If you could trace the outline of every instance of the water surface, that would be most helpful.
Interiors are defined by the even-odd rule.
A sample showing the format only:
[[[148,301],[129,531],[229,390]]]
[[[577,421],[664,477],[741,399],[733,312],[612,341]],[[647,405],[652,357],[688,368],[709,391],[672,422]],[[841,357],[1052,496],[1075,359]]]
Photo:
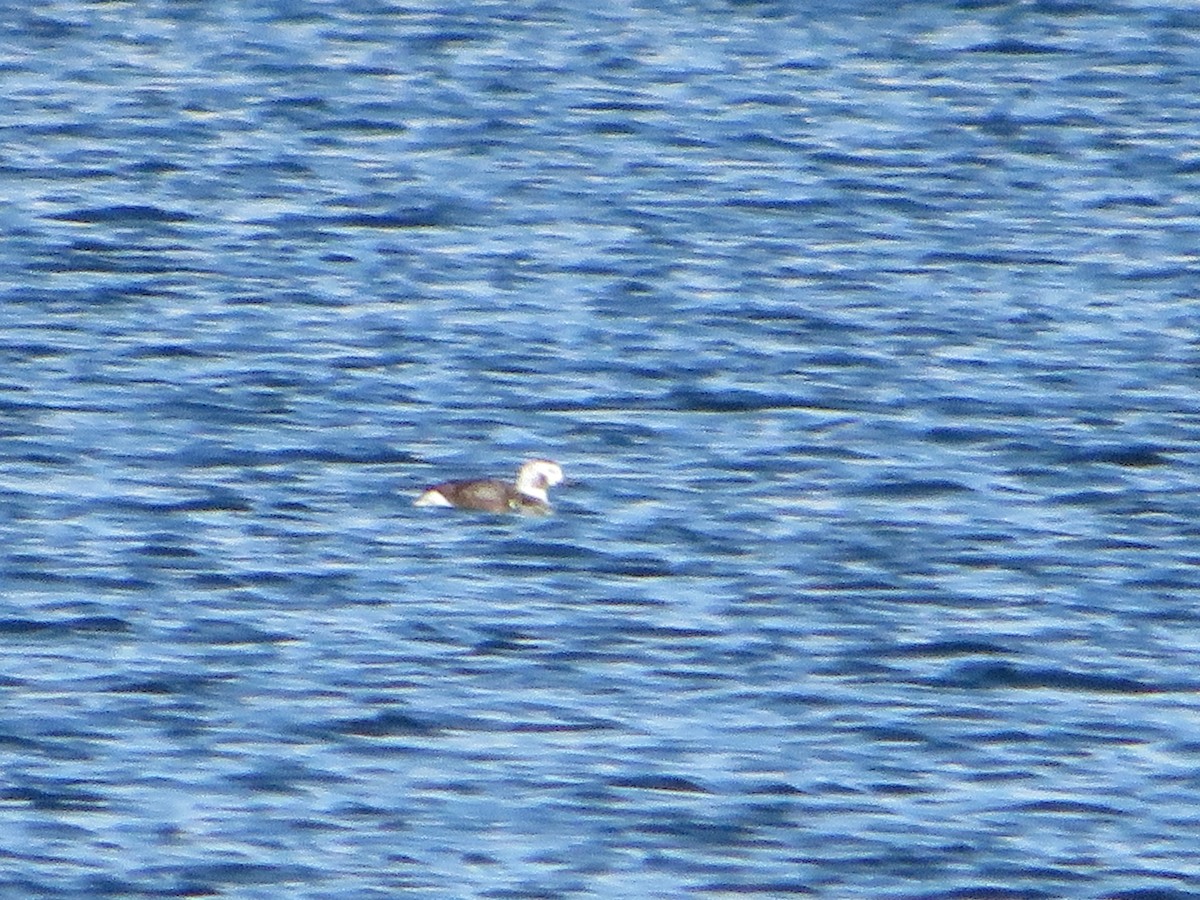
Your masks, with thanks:
[[[1197,831],[1200,388],[1197,337],[1200,15],[1187,3],[847,3],[832,11],[793,3],[544,4],[94,4],[60,0],[4,16],[0,253],[0,759],[0,894],[15,897],[627,897],[1176,898],[1200,895]],[[569,474],[550,519],[492,518],[409,506],[423,486],[455,475],[505,474],[530,455],[557,458]]]

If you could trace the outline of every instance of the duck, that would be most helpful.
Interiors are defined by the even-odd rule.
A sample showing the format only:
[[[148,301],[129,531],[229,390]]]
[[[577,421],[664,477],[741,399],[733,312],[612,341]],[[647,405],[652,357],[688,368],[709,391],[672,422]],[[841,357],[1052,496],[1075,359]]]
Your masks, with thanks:
[[[413,502],[416,507],[448,507],[500,514],[513,513],[545,515],[551,512],[547,488],[563,482],[563,471],[559,463],[546,459],[531,459],[522,463],[514,483],[495,478],[446,481],[428,488]]]

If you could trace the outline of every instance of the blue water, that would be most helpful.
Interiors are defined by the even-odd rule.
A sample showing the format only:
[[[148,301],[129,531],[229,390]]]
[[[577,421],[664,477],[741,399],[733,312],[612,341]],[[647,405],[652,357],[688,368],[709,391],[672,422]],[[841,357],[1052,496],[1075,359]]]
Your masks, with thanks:
[[[1200,896],[1200,17],[1192,2],[498,3],[51,2],[8,6],[0,30],[0,897],[480,897],[1177,898]],[[530,455],[556,458],[568,472],[550,519],[493,518],[410,506],[423,486],[456,475],[505,474]]]

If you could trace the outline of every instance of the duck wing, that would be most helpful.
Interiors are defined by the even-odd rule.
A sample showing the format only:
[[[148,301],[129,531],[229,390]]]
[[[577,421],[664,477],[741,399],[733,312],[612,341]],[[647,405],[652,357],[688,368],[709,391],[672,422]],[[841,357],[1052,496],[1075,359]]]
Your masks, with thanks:
[[[482,479],[478,480],[444,482],[430,489],[442,495],[452,505],[459,508],[491,512],[507,512],[512,510],[518,494],[512,486],[495,479]]]

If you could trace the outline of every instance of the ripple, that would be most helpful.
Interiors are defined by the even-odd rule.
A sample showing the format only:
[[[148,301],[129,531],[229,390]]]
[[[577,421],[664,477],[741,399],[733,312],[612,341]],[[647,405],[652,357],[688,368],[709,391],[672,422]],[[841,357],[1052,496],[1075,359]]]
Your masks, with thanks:
[[[1011,688],[1022,689],[1040,689],[1081,692],[1128,694],[1136,695],[1190,690],[1184,686],[1154,684],[1137,679],[1113,675],[1086,673],[1056,668],[1045,669],[1015,665],[1003,662],[973,662],[963,664],[944,681],[948,685],[981,689]]]
[[[651,5],[325,4],[317,11],[262,3],[238,16],[218,4],[123,4],[120,16],[61,0],[0,21],[6,41],[1,261],[0,628],[5,890],[15,896],[515,896],[1148,897],[1193,891],[1197,566],[1195,300],[1195,13],[1083,2],[827,5],[751,3]],[[487,472],[534,454],[563,459],[569,476],[546,519],[419,515],[409,504],[434,469]]]
[[[970,488],[955,481],[943,479],[889,479],[875,482],[855,489],[854,493],[859,496],[893,500],[920,500],[961,493],[970,492]]]
[[[641,776],[628,776],[609,780],[609,784],[614,787],[667,792],[698,793],[709,793],[704,787],[692,780],[682,776],[660,775],[645,775]]]
[[[169,210],[149,205],[115,205],[103,207],[86,208],[50,215],[49,218],[84,224],[125,225],[137,224],[138,225],[186,222],[194,220],[196,216],[176,210]]]
[[[128,621],[114,616],[76,616],[68,619],[54,619],[0,618],[0,636],[25,637],[41,637],[52,641],[78,634],[119,634],[129,632],[132,626]]]

